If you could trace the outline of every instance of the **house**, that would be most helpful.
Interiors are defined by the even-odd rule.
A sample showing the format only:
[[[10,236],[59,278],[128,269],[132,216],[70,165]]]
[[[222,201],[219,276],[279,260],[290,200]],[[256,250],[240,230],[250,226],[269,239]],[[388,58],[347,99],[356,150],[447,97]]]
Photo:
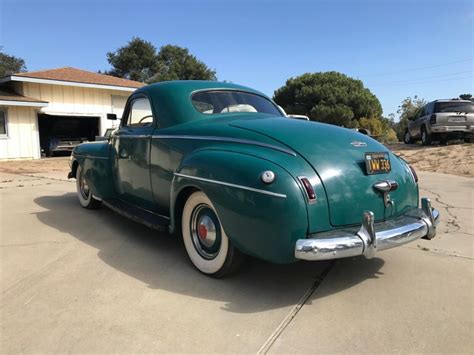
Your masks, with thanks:
[[[103,135],[108,128],[112,128],[119,122],[107,120],[107,113],[113,113],[121,117],[128,96],[136,89],[144,85],[143,83],[119,78],[69,67],[15,74],[0,78],[0,160],[11,159],[40,159],[42,152],[47,152],[52,143],[61,139],[65,139],[71,142],[84,141],[92,141],[97,136]]]

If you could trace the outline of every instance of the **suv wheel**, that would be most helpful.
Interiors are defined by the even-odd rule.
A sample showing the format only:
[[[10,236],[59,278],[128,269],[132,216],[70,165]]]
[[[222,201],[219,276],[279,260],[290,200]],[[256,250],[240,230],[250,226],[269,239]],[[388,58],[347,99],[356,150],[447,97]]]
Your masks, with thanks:
[[[428,146],[431,145],[432,141],[432,137],[427,131],[425,126],[424,125],[421,129],[421,139],[422,143],[424,146]]]
[[[415,142],[413,140],[409,133],[408,128],[405,132],[404,137],[404,143],[407,144],[411,144]]]

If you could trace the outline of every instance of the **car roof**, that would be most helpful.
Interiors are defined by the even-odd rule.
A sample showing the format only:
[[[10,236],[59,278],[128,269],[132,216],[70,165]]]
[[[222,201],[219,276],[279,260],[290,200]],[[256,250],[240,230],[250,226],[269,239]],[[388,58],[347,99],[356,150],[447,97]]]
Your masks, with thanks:
[[[195,108],[192,103],[191,96],[194,92],[205,90],[237,90],[259,95],[271,100],[268,96],[254,89],[233,83],[213,81],[193,80],[184,80],[180,81],[169,81],[156,83],[145,86],[136,90],[133,95],[140,94],[145,94],[151,99],[155,112],[160,118],[160,127],[167,127],[199,119],[210,118],[208,115],[204,115]]]
[[[461,102],[470,103],[473,101],[469,100],[455,99],[439,99],[432,101],[435,102]]]
[[[266,97],[263,93],[248,87],[232,83],[226,82],[211,81],[199,80],[178,80],[176,81],[168,81],[160,82],[148,85],[141,88],[135,92],[153,92],[158,90],[161,91],[176,91],[181,93],[186,92],[190,94],[195,91],[204,90],[216,90],[223,89],[228,90],[230,89],[251,92]]]

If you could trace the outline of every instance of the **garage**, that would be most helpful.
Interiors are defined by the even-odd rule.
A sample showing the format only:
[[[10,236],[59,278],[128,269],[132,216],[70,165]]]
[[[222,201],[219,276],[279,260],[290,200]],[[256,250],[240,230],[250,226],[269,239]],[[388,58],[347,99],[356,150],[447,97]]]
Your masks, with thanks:
[[[78,116],[62,116],[43,114],[38,114],[38,120],[40,143],[42,155],[49,157],[56,155],[65,154],[72,151],[74,147],[81,143],[89,141],[94,141],[96,136],[99,135],[99,127],[100,117]]]
[[[128,96],[138,88],[143,87],[143,83],[69,67],[38,71],[19,73],[0,77],[0,160],[21,159],[38,159],[45,156],[66,155],[77,145],[85,141],[94,141],[96,136],[103,136],[109,130],[116,128],[119,122],[106,119],[111,112],[121,118]]]

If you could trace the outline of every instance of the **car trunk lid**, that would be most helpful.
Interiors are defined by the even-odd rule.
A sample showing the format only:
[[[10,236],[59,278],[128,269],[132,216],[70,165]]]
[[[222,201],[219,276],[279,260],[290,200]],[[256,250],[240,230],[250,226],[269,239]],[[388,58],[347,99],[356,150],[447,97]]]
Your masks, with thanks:
[[[325,189],[329,205],[330,221],[333,226],[341,226],[361,223],[363,211],[368,210],[374,212],[376,220],[380,220],[397,215],[417,202],[413,199],[413,191],[409,192],[403,187],[411,177],[405,166],[389,152],[387,148],[369,137],[348,129],[325,124],[281,118],[267,118],[263,119],[235,120],[229,125],[253,131],[274,139],[286,145],[301,155],[313,168],[321,180]],[[388,173],[372,175],[367,174],[365,164],[365,156],[366,152],[387,152],[391,161],[392,170]],[[401,188],[391,193],[397,201],[395,205],[386,210],[381,193],[374,190],[373,185],[377,182],[388,179],[397,181]]]

